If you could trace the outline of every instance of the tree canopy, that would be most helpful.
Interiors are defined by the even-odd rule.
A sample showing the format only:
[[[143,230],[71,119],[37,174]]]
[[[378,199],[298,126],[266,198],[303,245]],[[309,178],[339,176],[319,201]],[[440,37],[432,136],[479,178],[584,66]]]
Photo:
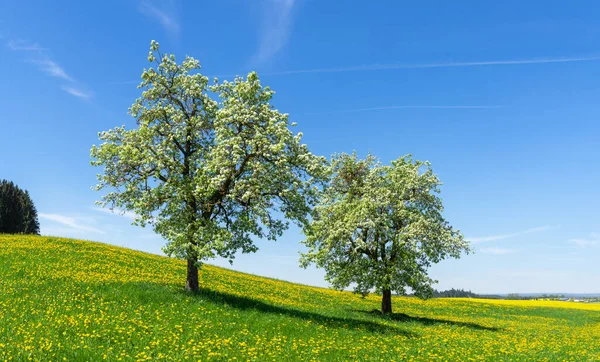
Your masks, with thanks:
[[[40,234],[37,211],[28,191],[20,189],[16,184],[3,179],[0,183],[0,233],[4,233],[15,234],[19,233],[26,234]]]
[[[307,238],[302,242],[309,248],[300,261],[305,267],[312,263],[326,271],[326,278],[334,288],[343,289],[353,284],[355,292],[366,294],[373,290],[383,293],[382,313],[392,313],[391,292],[406,294],[409,287],[417,297],[430,297],[432,292],[431,284],[435,282],[427,274],[427,268],[447,257],[459,258],[462,252],[469,252],[469,247],[459,230],[452,228],[443,216],[442,200],[437,196],[441,182],[433,172],[428,162],[415,161],[409,156],[401,157],[384,166],[370,155],[364,159],[358,159],[357,155],[340,154],[333,157],[331,163],[331,180],[324,189],[314,210],[314,218],[304,231]]]
[[[103,167],[96,190],[111,189],[102,199],[100,205],[133,211],[137,215],[135,223],[141,225],[151,224],[156,232],[169,242],[163,250],[168,254],[189,260],[186,288],[198,290],[198,268],[203,260],[217,256],[233,259],[237,251],[252,252],[257,250],[251,237],[275,239],[288,227],[288,219],[304,225],[317,193],[316,183],[322,181],[327,162],[325,158],[314,156],[301,141],[302,133],[291,133],[288,115],[280,112],[270,104],[274,93],[269,87],[262,86],[256,73],[252,72],[245,78],[238,77],[231,81],[209,83],[209,79],[198,72],[201,64],[190,56],[178,65],[174,55],[161,54],[158,43],[153,41],[148,59],[155,66],[142,71],[142,95],[132,105],[129,112],[137,121],[137,127],[128,130],[123,126],[98,134],[102,144],[91,148],[92,165]]]

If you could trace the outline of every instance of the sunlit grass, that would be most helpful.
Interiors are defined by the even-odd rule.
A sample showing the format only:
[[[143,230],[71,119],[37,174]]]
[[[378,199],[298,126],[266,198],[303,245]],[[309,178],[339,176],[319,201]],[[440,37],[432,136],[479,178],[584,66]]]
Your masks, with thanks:
[[[299,285],[208,266],[201,270],[202,292],[198,295],[190,295],[182,291],[185,278],[185,264],[180,261],[98,243],[60,238],[0,235],[0,360],[221,360],[258,361],[331,360],[397,360],[410,359],[433,360],[575,360],[600,360],[600,305],[558,302],[508,301],[465,299],[438,299],[426,301],[410,298],[394,298],[394,316],[384,318],[373,310],[380,308],[380,298],[374,295],[365,298],[349,293]]]

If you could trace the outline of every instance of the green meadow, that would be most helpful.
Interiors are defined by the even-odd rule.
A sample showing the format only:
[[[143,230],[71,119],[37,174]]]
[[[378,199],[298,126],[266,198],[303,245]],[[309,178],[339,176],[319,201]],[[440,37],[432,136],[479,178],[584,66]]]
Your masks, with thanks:
[[[0,360],[137,361],[149,360],[222,361],[297,361],[398,360],[579,361],[600,360],[600,305],[557,302],[444,299],[421,300],[407,297],[394,297],[394,313],[388,317],[379,314],[380,296],[372,295],[365,298],[355,294],[301,285],[242,273],[207,265],[200,272],[201,291],[193,295],[184,291],[185,262],[95,242],[50,237],[0,235]]]

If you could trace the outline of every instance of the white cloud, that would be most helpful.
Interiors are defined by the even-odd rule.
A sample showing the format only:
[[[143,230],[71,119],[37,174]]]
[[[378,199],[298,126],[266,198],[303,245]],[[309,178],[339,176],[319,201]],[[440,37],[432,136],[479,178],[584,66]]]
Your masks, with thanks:
[[[491,248],[484,248],[480,249],[481,252],[487,254],[500,255],[504,255],[514,253],[518,250],[512,249],[508,249],[493,247],[489,247]]]
[[[558,226],[545,225],[545,226],[536,227],[528,229],[527,230],[513,233],[495,235],[480,237],[470,238],[466,238],[470,241],[474,243],[500,240],[514,237],[522,235],[531,233],[535,233],[544,231],[558,227]]]
[[[310,73],[327,73],[346,72],[369,71],[383,70],[406,69],[433,68],[465,67],[488,66],[517,65],[537,64],[558,63],[586,62],[593,61],[600,61],[600,56],[591,56],[589,57],[569,57],[547,58],[540,58],[513,60],[500,60],[484,61],[462,62],[423,63],[413,64],[377,64],[354,66],[327,68],[320,68],[283,71],[279,72],[263,73],[265,75],[286,75]]]
[[[296,0],[267,0],[264,4],[264,9],[258,49],[252,59],[252,63],[261,63],[267,61],[285,46],[289,38],[293,23],[292,11]]]
[[[170,9],[160,8],[150,3],[150,2],[145,1],[140,4],[138,8],[141,13],[146,16],[158,22],[169,34],[177,36],[180,30],[180,25],[178,21],[175,13],[173,4],[167,4]],[[160,3],[164,6],[165,2]]]
[[[102,234],[105,234],[105,232],[97,228],[82,224],[82,222],[76,218],[58,214],[39,213],[40,218],[54,222],[64,226],[66,226],[72,230],[76,230],[85,231]],[[58,229],[65,231],[64,227],[63,229]],[[46,232],[48,229],[43,230]]]
[[[118,215],[123,216],[132,220],[133,220],[138,216],[134,212],[123,210],[116,208],[111,209],[113,210],[106,208],[96,207],[92,209],[99,212],[107,213],[113,215]]]

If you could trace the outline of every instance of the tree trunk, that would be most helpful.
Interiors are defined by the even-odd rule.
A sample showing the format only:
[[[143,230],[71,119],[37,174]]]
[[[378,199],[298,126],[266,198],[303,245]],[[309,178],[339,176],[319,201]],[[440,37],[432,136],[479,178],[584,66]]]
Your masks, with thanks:
[[[391,290],[387,289],[383,291],[382,304],[382,313],[385,314],[390,314],[393,312],[392,311]]]
[[[196,264],[196,261],[192,259],[188,259],[187,262],[187,271],[186,286],[186,290],[193,292],[198,292],[199,290],[198,272],[198,268]]]

